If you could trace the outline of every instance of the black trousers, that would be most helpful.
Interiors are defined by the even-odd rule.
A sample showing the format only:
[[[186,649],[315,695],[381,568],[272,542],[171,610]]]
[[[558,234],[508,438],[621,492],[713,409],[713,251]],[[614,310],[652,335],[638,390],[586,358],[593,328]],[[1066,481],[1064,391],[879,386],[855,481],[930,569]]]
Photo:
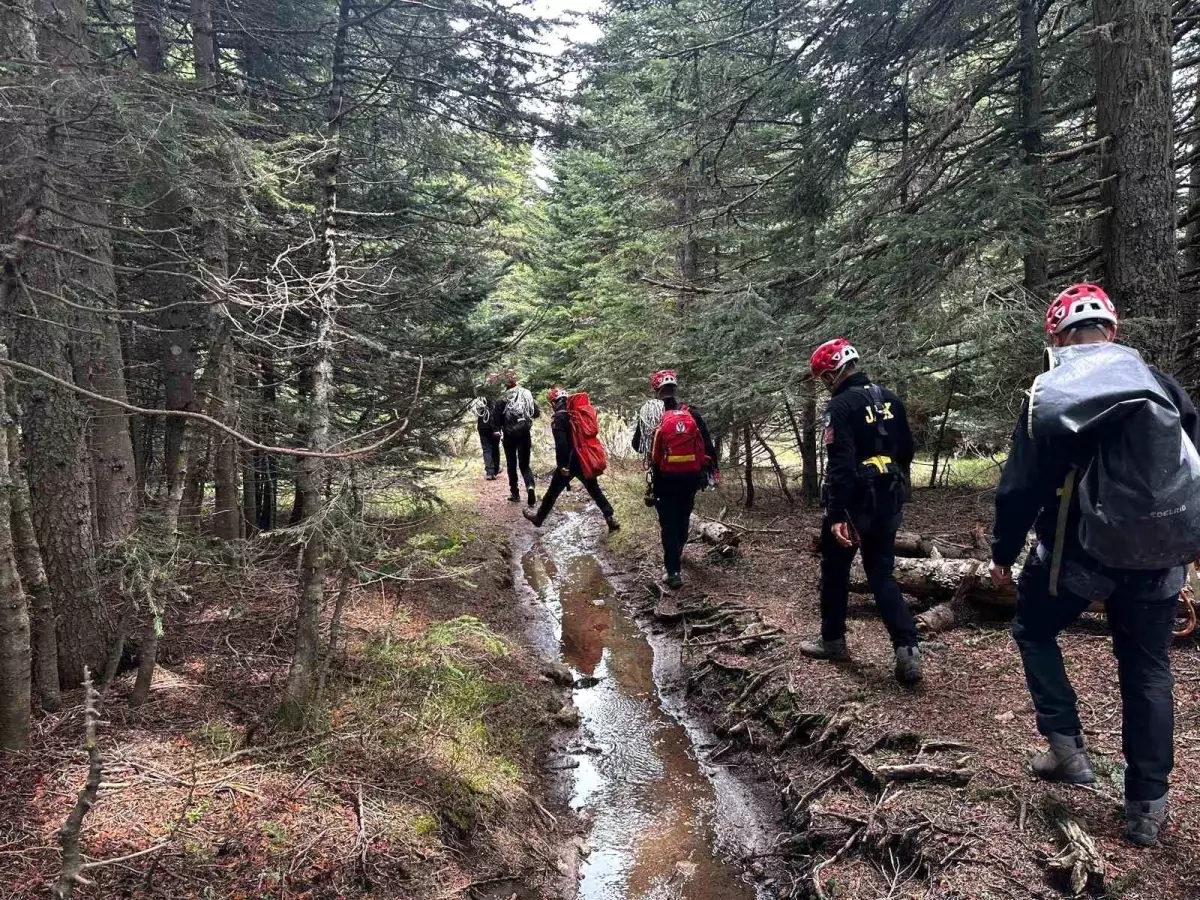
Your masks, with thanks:
[[[518,495],[519,487],[517,474],[519,469],[527,489],[532,490],[535,486],[535,479],[530,465],[531,445],[531,434],[527,432],[518,435],[512,435],[505,433],[502,440],[508,475],[510,489],[513,495]]]
[[[578,470],[572,470],[570,475],[565,476],[556,470],[548,488],[541,501],[537,514],[540,520],[544,520],[552,510],[560,494],[566,489],[573,478],[577,478],[583,485],[585,489],[605,517],[613,516],[613,508],[601,489],[597,478],[584,478]]]
[[[829,641],[844,638],[849,590],[849,576],[855,553],[861,551],[863,566],[877,607],[891,638],[894,647],[914,647],[919,642],[915,622],[894,579],[894,544],[901,517],[896,515],[883,517],[852,517],[852,523],[858,535],[859,547],[841,547],[832,534],[832,526],[828,519],[823,522],[821,541],[821,593],[822,639]]]
[[[1173,682],[1169,654],[1182,575],[1130,571],[1100,575],[1066,564],[1060,577],[1057,597],[1049,592],[1049,565],[1032,552],[1019,581],[1017,610],[1012,632],[1022,657],[1026,679],[1036,712],[1038,730],[1043,734],[1081,734],[1076,694],[1071,685],[1057,641],[1058,634],[1078,619],[1092,601],[1104,600],[1117,665],[1122,702],[1123,752],[1126,760],[1125,795],[1129,801],[1153,801],[1165,796],[1173,763]]]
[[[683,551],[689,539],[690,520],[700,482],[699,476],[685,475],[656,474],[653,484],[655,505],[659,520],[663,553],[664,566],[668,575],[675,575],[681,572]]]
[[[486,476],[495,476],[499,474],[500,466],[500,451],[501,441],[491,429],[478,431],[480,440]]]

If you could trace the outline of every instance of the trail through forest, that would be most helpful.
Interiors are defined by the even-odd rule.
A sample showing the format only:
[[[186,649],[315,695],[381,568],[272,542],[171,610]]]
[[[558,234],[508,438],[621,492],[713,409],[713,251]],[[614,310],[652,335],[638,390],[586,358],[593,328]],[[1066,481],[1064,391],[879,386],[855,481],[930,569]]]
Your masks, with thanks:
[[[629,898],[696,900],[748,900],[756,896],[729,855],[746,856],[768,849],[765,809],[727,771],[704,762],[699,747],[712,746],[711,736],[686,711],[679,690],[683,685],[680,649],[674,641],[652,641],[627,610],[624,591],[600,549],[602,525],[574,510],[560,517],[545,535],[534,536],[523,528],[514,536],[515,564],[532,596],[535,611],[534,632],[547,651],[569,666],[574,677],[573,700],[581,719],[580,733],[561,748],[562,762],[549,763],[569,773],[570,803],[590,826],[589,852],[581,865],[580,900],[623,900]]]

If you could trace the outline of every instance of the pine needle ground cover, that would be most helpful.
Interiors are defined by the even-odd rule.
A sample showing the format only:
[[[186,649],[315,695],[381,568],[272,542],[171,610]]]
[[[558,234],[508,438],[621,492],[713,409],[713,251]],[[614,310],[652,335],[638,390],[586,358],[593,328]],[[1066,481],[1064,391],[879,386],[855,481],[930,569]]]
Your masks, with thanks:
[[[537,754],[546,736],[550,689],[520,641],[520,628],[502,549],[507,537],[462,506],[468,493],[443,484],[450,504],[410,503],[404,517],[378,518],[399,504],[398,496],[377,496],[375,525],[388,533],[344,605],[341,648],[332,660],[323,696],[306,728],[298,734],[275,728],[279,684],[286,675],[295,565],[295,549],[265,541],[234,561],[211,559],[188,574],[188,600],[168,608],[151,699],[137,710],[127,706],[134,673],[118,676],[99,734],[106,763],[98,801],[85,822],[83,851],[88,859],[128,858],[85,873],[97,884],[78,888],[82,897],[436,897],[478,881],[514,879],[532,891],[558,876],[556,823],[538,784]],[[57,831],[83,783],[86,760],[79,744],[80,706],[68,695],[64,713],[40,716],[29,751],[7,757],[0,779],[0,897],[43,897],[58,865]],[[327,634],[331,610],[326,608],[321,634]]]

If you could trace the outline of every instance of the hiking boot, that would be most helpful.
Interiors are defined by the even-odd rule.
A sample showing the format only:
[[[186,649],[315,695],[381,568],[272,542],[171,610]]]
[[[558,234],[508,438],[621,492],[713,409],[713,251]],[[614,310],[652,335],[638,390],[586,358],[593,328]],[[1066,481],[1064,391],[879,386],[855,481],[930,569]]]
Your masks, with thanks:
[[[822,636],[815,639],[801,642],[798,648],[803,655],[811,658],[832,661],[846,661],[850,658],[844,638],[832,640],[825,640]]]
[[[673,590],[679,590],[683,585],[683,580],[680,573],[668,573],[665,580],[667,587]]]
[[[489,481],[495,481],[497,478],[497,476],[493,474],[490,474],[486,475],[486,480]]]
[[[620,524],[614,515],[607,515],[605,519],[609,532],[612,533],[620,530]]]
[[[1067,735],[1056,733],[1049,736],[1050,748],[1035,755],[1031,761],[1031,768],[1036,775],[1044,780],[1072,784],[1092,784],[1096,780],[1082,735]]]
[[[544,520],[538,513],[531,509],[527,508],[527,509],[522,510],[522,515],[536,527],[541,527]]]
[[[536,505],[537,500],[535,492],[533,488],[529,488],[527,491],[527,506],[532,507]]]
[[[906,685],[915,685],[923,678],[920,660],[920,652],[918,647],[912,646],[910,647],[899,647],[895,649],[895,667],[894,672],[896,680],[900,683]]]
[[[1153,846],[1157,843],[1160,830],[1168,819],[1167,808],[1167,796],[1165,795],[1157,801],[1125,801],[1126,821],[1122,836],[1130,842],[1143,847]]]
[[[520,495],[517,493],[512,493],[508,499],[511,502],[519,503],[521,499]]]

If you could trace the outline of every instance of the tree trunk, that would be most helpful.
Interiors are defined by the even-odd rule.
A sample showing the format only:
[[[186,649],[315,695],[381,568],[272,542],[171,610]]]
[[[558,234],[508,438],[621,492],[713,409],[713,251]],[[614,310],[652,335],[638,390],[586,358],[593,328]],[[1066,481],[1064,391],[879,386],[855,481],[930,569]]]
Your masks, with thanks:
[[[1038,28],[1040,4],[1035,0],[1019,0],[1018,92],[1018,114],[1020,122],[1020,147],[1031,199],[1027,221],[1023,285],[1032,295],[1039,296],[1044,292],[1047,279],[1048,255],[1046,241],[1045,173],[1042,155],[1042,77]]]
[[[9,466],[13,485],[11,497],[11,525],[19,574],[31,608],[34,663],[34,677],[42,708],[53,713],[61,708],[56,627],[53,597],[47,578],[31,515],[29,487],[21,462],[20,451],[21,444],[17,424],[20,419],[20,410],[11,381],[3,385],[7,416],[5,431]]]
[[[811,505],[818,503],[820,490],[816,441],[816,422],[815,399],[811,388],[805,386],[802,401],[802,424],[798,424],[794,412],[789,405],[785,406],[795,435],[802,462],[802,484],[803,496],[806,504]]]
[[[258,531],[267,532],[275,528],[277,520],[278,461],[275,456],[255,451],[256,481],[257,488],[256,507],[258,515]],[[261,364],[261,394],[262,410],[260,418],[260,437],[263,443],[273,444],[276,432],[277,412],[277,377],[272,360],[266,357]]]
[[[214,529],[217,536],[224,540],[231,541],[239,539],[241,535],[238,477],[238,448],[233,439],[226,434],[215,434],[213,438],[215,494],[215,516]],[[214,417],[226,423],[233,423],[233,349],[230,344],[220,355],[217,377],[212,405]]]
[[[258,499],[257,471],[254,454],[248,451],[243,451],[240,455],[239,462],[242,473],[242,525],[243,536],[250,538],[255,534],[259,517],[257,505]]]
[[[788,487],[786,475],[779,463],[776,455],[772,449],[763,437],[760,430],[756,427],[754,433],[759,443],[767,454],[777,478],[780,488],[789,505],[794,505],[794,499]]]
[[[160,619],[154,610],[148,610],[149,616],[144,626],[138,650],[140,658],[135,684],[130,699],[130,705],[135,708],[146,702],[151,688],[157,661],[157,652],[159,637]]]
[[[944,446],[945,434],[954,395],[954,379],[952,374],[947,383],[947,395],[944,409],[934,449],[931,474],[929,484],[930,488],[936,487],[940,462]]]
[[[10,466],[7,440],[0,440],[0,750],[19,750],[27,747],[30,727],[31,692],[30,623],[27,601],[18,576],[11,526],[12,499],[15,489]],[[6,379],[0,377],[0,416],[4,416],[6,432],[13,427],[4,398]]]
[[[159,74],[165,70],[165,44],[161,29],[161,8],[159,0],[133,0],[133,10],[137,56],[139,65],[143,71],[149,74]]]
[[[131,534],[136,524],[136,505],[135,500],[136,470],[128,415],[115,407],[98,401],[88,401],[92,474],[95,496],[96,535],[101,544],[115,544]],[[73,353],[76,384],[88,390],[127,403],[120,338],[116,323],[100,315],[81,312],[75,318],[76,327]],[[104,296],[115,301],[116,284],[113,280],[107,235],[99,237],[90,252],[109,261],[109,266],[99,268],[90,280],[104,282]]]
[[[751,426],[748,422],[743,428],[743,436],[745,455],[745,507],[748,509],[753,507],[755,498],[755,490],[753,474],[753,447],[751,439]]]
[[[308,401],[307,424],[308,447],[318,451],[328,447],[330,424],[329,404],[333,378],[332,340],[341,274],[335,228],[341,155],[340,136],[345,97],[346,51],[351,0],[340,0],[331,64],[331,85],[327,111],[326,128],[329,149],[320,176],[319,252],[324,266],[317,283],[316,308],[313,312],[315,335],[308,368],[311,391]],[[319,676],[319,614],[323,602],[326,565],[324,533],[320,527],[306,527],[301,558],[301,578],[296,620],[296,642],[281,711],[284,721],[294,726],[303,722]],[[297,493],[301,497],[306,526],[319,515],[322,506],[323,460],[306,456],[298,461]]]
[[[1100,223],[1106,288],[1125,315],[1145,320],[1146,324],[1137,328],[1137,343],[1155,362],[1169,367],[1173,361],[1179,315],[1172,128],[1171,0],[1093,0],[1095,69],[1098,133],[1107,142],[1101,158],[1101,208],[1107,210]]]

